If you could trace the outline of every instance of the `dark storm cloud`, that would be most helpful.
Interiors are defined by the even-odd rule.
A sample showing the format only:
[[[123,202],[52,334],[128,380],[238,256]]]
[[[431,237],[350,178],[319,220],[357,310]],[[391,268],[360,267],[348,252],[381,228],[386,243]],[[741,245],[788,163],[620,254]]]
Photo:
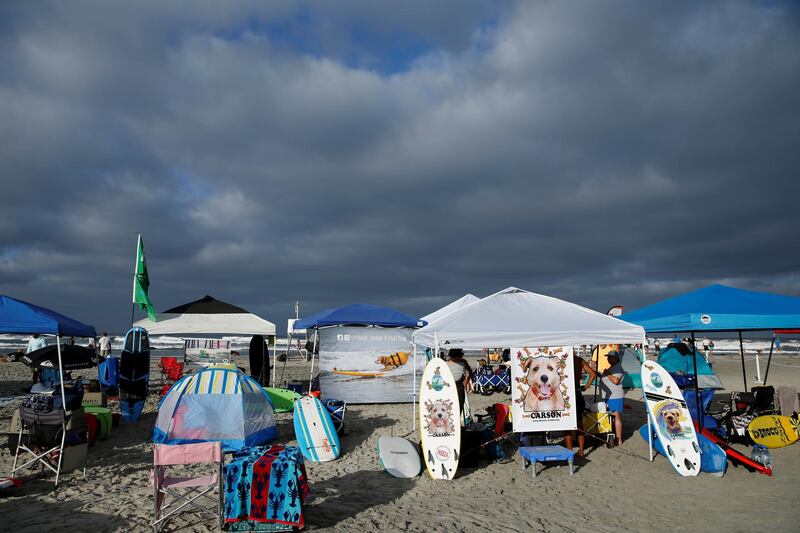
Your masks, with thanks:
[[[421,316],[469,291],[482,296],[511,284],[603,309],[619,303],[631,308],[716,281],[754,289],[800,294],[799,253],[792,242],[800,219],[796,210],[800,95],[799,16],[792,4],[752,3],[608,4],[526,3],[386,3],[358,2],[220,4],[210,3],[110,5],[103,3],[54,4],[49,10],[17,3],[0,8],[0,274],[1,292],[49,305],[104,327],[122,329],[126,322],[136,233],[144,234],[155,304],[162,309],[210,293],[259,313],[281,325],[299,298],[306,312],[357,301],[389,305]]]

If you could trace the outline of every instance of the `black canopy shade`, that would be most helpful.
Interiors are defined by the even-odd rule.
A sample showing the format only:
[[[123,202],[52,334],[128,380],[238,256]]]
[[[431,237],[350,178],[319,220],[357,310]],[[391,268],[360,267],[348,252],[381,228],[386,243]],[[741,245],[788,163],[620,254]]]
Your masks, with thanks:
[[[202,298],[164,311],[164,313],[187,314],[223,314],[248,313],[248,311],[233,305],[216,299],[211,296],[207,295]]]

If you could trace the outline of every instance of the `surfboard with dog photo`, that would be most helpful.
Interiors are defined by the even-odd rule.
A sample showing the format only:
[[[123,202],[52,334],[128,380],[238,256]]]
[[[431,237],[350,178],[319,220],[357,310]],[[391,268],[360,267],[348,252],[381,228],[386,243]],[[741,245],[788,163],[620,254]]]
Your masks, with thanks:
[[[461,436],[460,410],[454,377],[446,362],[439,358],[434,358],[426,366],[421,378],[419,413],[420,435],[424,461],[429,475],[434,479],[453,479],[458,468]]]
[[[697,476],[701,468],[701,457],[700,448],[694,425],[681,391],[669,373],[659,363],[647,361],[642,364],[641,375],[642,385],[649,418],[665,452],[665,456],[680,476]]]

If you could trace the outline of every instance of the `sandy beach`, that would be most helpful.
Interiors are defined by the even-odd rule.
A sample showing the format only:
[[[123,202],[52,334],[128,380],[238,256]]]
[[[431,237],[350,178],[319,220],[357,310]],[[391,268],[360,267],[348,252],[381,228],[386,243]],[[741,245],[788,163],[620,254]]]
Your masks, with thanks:
[[[690,524],[704,531],[796,531],[800,511],[797,506],[797,480],[800,476],[800,444],[772,451],[774,474],[772,478],[730,465],[724,477],[679,478],[661,456],[652,463],[647,460],[647,445],[635,432],[646,419],[640,389],[626,395],[624,418],[625,442],[620,449],[592,448],[571,477],[566,467],[547,467],[532,481],[530,469],[524,471],[512,444],[506,445],[514,460],[506,464],[481,462],[478,468],[461,468],[456,480],[434,482],[425,473],[412,481],[392,478],[382,470],[375,452],[377,439],[385,435],[405,436],[418,442],[418,433],[412,429],[412,404],[353,405],[348,408],[342,458],[329,464],[306,463],[312,494],[305,506],[307,530],[314,531],[609,531],[674,531]],[[148,531],[154,499],[147,479],[152,463],[150,436],[157,408],[158,395],[149,397],[142,420],[114,428],[111,437],[90,448],[86,478],[74,472],[65,475],[56,491],[51,478],[34,479],[35,471],[11,497],[0,499],[0,517],[5,531]],[[21,363],[0,363],[0,397],[15,396],[28,382],[29,370]],[[772,386],[800,384],[800,358],[786,355],[774,358],[769,376]],[[739,357],[722,356],[711,358],[727,390],[741,390],[742,382]],[[170,522],[169,531],[213,531],[215,526],[209,520],[194,524],[192,515],[184,515]],[[291,414],[278,414],[279,443],[294,443]],[[503,395],[471,395],[472,412],[482,412],[487,405],[510,399]],[[285,380],[307,377],[307,362],[293,361],[286,364]],[[0,424],[6,433],[12,413],[21,400],[13,400],[0,405]],[[0,453],[0,471],[8,475],[14,458],[2,437]],[[748,358],[747,369],[751,387],[755,370],[753,358]],[[83,371],[90,378],[96,370]]]

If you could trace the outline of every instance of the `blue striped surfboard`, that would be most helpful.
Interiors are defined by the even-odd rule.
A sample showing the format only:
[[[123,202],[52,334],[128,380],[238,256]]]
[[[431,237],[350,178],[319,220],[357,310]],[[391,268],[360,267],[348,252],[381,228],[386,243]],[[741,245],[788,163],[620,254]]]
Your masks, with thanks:
[[[294,426],[297,442],[305,458],[310,461],[317,462],[324,462],[337,459],[341,451],[339,439],[327,410],[318,399],[312,396],[305,396],[295,402],[293,417]]]

